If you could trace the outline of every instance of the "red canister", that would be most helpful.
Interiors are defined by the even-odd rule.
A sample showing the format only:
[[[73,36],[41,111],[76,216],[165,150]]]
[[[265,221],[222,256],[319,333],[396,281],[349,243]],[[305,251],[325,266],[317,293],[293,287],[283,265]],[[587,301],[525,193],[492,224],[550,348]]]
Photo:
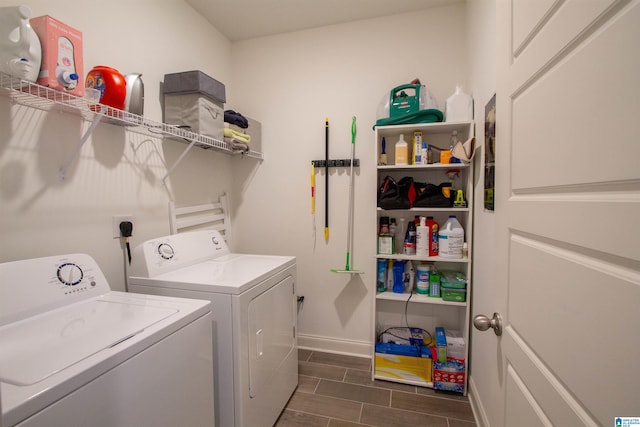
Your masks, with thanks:
[[[87,75],[85,83],[85,87],[100,90],[100,103],[118,109],[123,110],[125,106],[126,90],[126,81],[123,75],[116,69],[106,66],[95,66]]]

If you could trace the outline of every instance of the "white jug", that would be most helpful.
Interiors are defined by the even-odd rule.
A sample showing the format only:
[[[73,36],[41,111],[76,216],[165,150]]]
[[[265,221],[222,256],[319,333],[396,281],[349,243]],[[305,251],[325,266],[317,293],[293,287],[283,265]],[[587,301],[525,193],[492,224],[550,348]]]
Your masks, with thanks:
[[[36,82],[40,71],[42,54],[40,40],[30,24],[31,11],[29,7],[25,5],[20,6],[0,7],[0,71],[27,81]]]

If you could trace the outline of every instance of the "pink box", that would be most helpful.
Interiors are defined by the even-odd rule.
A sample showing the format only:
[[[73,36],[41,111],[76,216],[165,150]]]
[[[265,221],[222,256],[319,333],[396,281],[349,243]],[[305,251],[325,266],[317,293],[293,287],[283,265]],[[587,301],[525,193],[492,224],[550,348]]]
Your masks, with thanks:
[[[84,93],[83,55],[82,36],[81,32],[47,15],[46,15],[30,19],[30,23],[40,40],[42,51],[42,64],[37,83],[41,85],[82,97]]]

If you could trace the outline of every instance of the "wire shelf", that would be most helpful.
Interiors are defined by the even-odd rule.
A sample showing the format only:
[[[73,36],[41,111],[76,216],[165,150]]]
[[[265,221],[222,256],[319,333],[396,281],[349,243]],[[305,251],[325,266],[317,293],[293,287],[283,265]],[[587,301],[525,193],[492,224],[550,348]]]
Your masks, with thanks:
[[[10,98],[12,102],[45,111],[55,110],[77,115],[88,121],[95,121],[99,115],[104,122],[122,126],[127,126],[129,130],[154,136],[168,137],[206,149],[213,149],[231,154],[241,154],[254,158],[262,160],[263,156],[261,152],[253,151],[242,153],[231,149],[228,143],[206,136],[195,133],[180,127],[150,120],[141,116],[98,103],[94,104],[86,99],[20,79],[0,72],[0,93]]]

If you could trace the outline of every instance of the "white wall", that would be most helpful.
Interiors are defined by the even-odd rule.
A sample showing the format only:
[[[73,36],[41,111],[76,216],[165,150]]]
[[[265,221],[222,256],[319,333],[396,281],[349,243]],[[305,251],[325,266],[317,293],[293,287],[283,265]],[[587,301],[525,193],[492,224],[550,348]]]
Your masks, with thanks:
[[[171,176],[166,187],[158,181],[187,146],[179,142],[145,137],[110,124],[100,124],[71,167],[66,181],[58,180],[58,169],[77,145],[88,124],[74,116],[10,105],[8,98],[0,96],[0,234],[2,238],[0,262],[74,252],[86,252],[96,258],[113,289],[124,290],[124,272],[123,251],[118,240],[112,238],[112,214],[131,214],[135,216],[132,246],[150,238],[169,233],[167,203],[174,197],[179,204],[210,200],[231,187],[231,163],[228,155],[197,149],[192,150]],[[85,72],[97,65],[110,65],[125,73],[142,72],[145,85],[145,117],[161,122],[159,87],[165,73],[199,69],[225,82],[230,80],[230,42],[182,0],[114,0],[91,8],[72,0],[28,0],[34,16],[49,15],[83,32]],[[0,6],[14,5],[14,1],[0,0]]]
[[[87,252],[96,258],[114,289],[124,289],[123,252],[119,242],[111,238],[111,215],[127,213],[135,215],[133,245],[168,232],[167,203],[173,198],[181,205],[215,198],[223,191],[229,191],[233,209],[234,248],[241,251],[294,255],[298,257],[298,294],[306,296],[299,318],[301,345],[368,355],[373,338],[371,307],[375,280],[375,216],[376,179],[372,129],[378,104],[390,89],[418,77],[434,94],[442,108],[458,82],[468,88],[466,5],[460,4],[425,11],[233,43],[229,42],[181,0],[112,1],[98,13],[69,0],[31,0],[34,16],[48,14],[81,30],[84,36],[84,62],[86,70],[97,64],[111,65],[123,72],[141,72],[146,86],[145,116],[160,121],[159,85],[165,73],[199,69],[227,84],[227,106],[263,122],[263,163],[194,148],[170,177],[166,189],[158,180],[186,147],[183,143],[140,136],[117,126],[101,123],[83,149],[65,181],[58,180],[57,171],[89,125],[76,117],[11,106],[7,99],[0,96],[0,126],[11,131],[0,134],[0,231],[3,237],[0,262],[70,252]],[[309,161],[324,158],[324,117],[331,118],[330,158],[350,157],[350,122],[354,114],[358,121],[356,155],[363,165],[355,171],[355,241],[352,265],[366,272],[356,276],[329,273],[330,268],[344,268],[345,260],[349,176],[346,168],[330,170],[330,242],[324,242],[324,171],[316,171],[315,240],[310,212]],[[13,4],[6,0],[0,0],[0,6]]]
[[[473,314],[485,314],[491,316],[496,308],[496,300],[505,296],[495,295],[491,290],[495,282],[495,218],[493,213],[484,210],[483,198],[484,184],[484,126],[485,106],[495,93],[496,85],[495,43],[496,39],[496,0],[475,0],[467,3],[467,15],[469,67],[469,81],[475,104],[474,112],[478,149],[475,160],[475,184],[473,270],[473,290],[472,302]],[[481,332],[472,327],[471,334],[471,360],[469,388],[472,401],[483,425],[498,424],[500,401],[496,396],[501,396],[499,383],[501,374],[495,371],[496,363],[497,338],[491,331]]]
[[[296,255],[298,262],[297,293],[306,297],[299,316],[300,345],[368,355],[373,338],[372,321],[372,298],[375,291],[376,177],[373,132],[377,106],[393,87],[406,83],[417,77],[432,91],[442,108],[447,97],[453,93],[456,83],[467,85],[465,5],[459,4],[425,11],[237,42],[232,45],[232,107],[262,122],[264,161],[259,167],[234,167],[234,240],[244,251]],[[363,275],[334,274],[330,268],[345,268],[349,176],[347,168],[330,169],[329,198],[329,243],[323,238],[325,197],[324,170],[316,171],[316,194],[315,239],[310,211],[310,160],[324,159],[324,118],[330,118],[330,158],[350,157],[350,123],[354,114],[357,118],[356,157],[361,160],[361,167],[355,170],[355,213],[353,267],[364,270]]]

